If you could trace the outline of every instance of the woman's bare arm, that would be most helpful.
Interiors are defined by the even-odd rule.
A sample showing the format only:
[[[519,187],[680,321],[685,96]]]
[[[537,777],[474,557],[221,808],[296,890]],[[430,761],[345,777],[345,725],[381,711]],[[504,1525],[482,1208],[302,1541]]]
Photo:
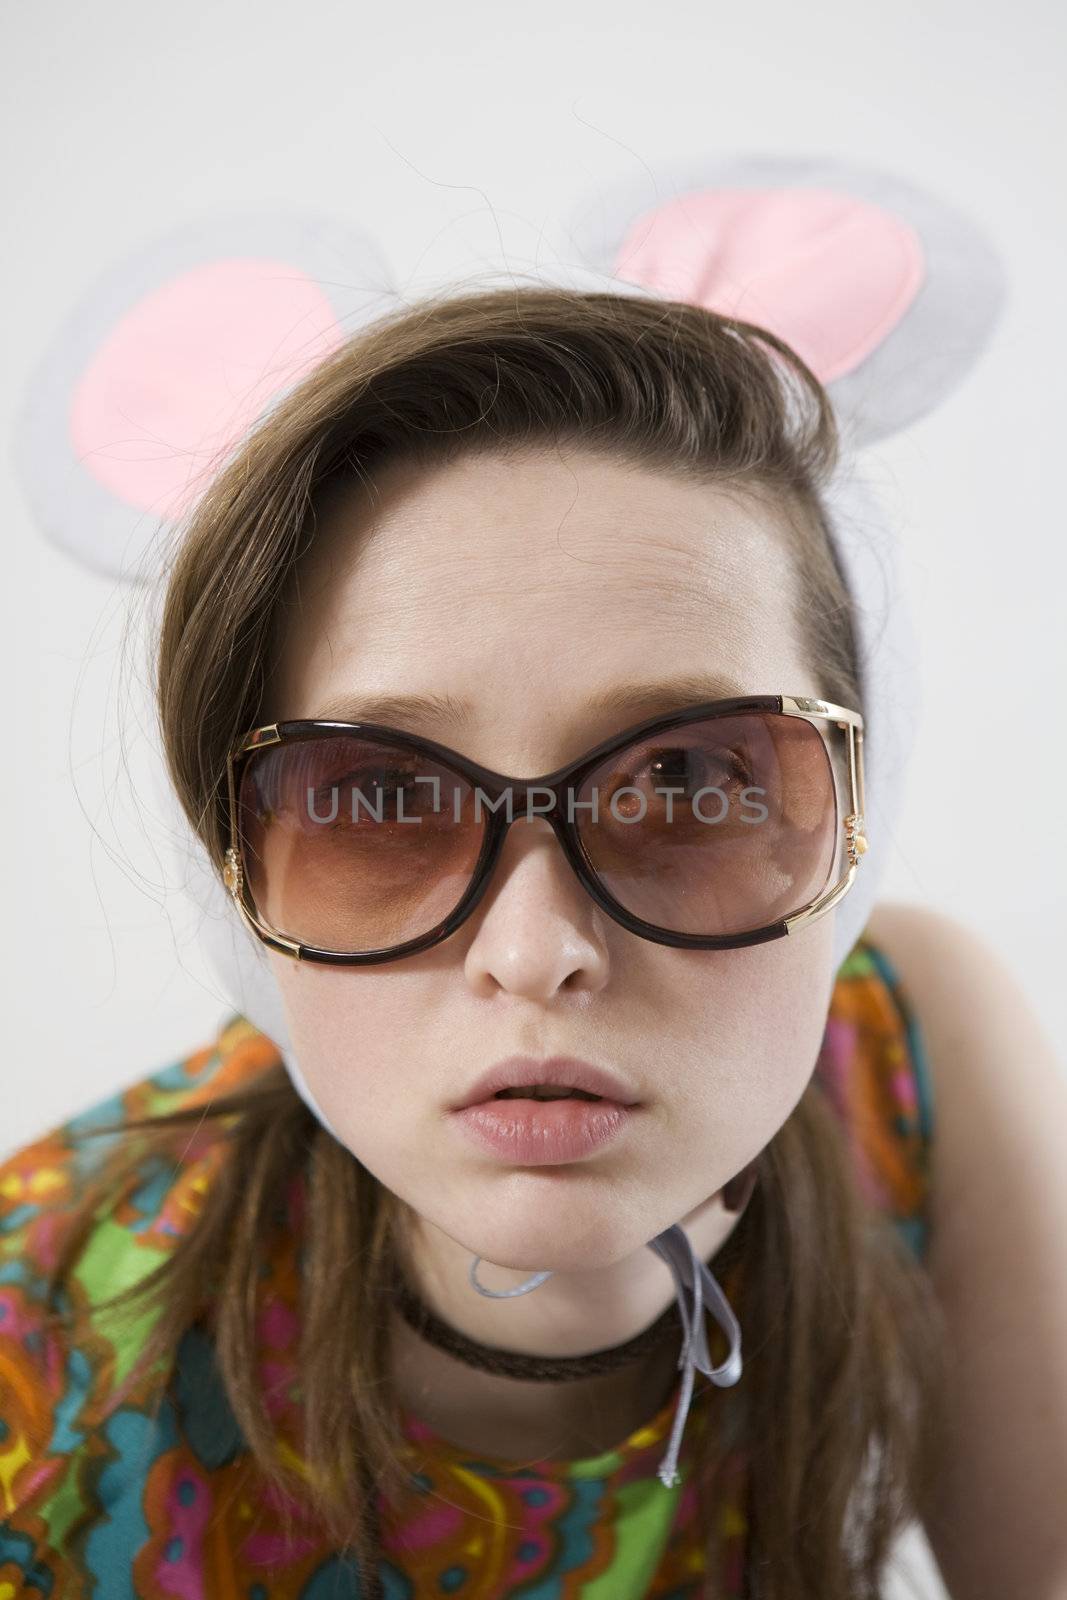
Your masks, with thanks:
[[[941,913],[904,905],[879,906],[867,925],[869,936],[887,955],[903,982],[927,1050],[935,1102],[929,1264],[951,1340],[950,1435],[944,1439],[938,1500],[925,1530],[953,1600],[1067,1600],[1067,1076],[1015,976],[982,938]]]

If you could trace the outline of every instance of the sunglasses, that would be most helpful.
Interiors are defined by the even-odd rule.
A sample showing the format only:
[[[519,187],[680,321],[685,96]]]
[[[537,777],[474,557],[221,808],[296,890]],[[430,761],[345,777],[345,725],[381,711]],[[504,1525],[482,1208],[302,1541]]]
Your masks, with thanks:
[[[460,927],[485,894],[509,828],[517,817],[546,817],[580,883],[607,915],[640,938],[680,948],[727,949],[757,944],[794,932],[830,910],[848,891],[867,843],[863,830],[863,717],[824,700],[781,695],[755,695],[712,701],[638,723],[555,771],[529,781],[506,777],[437,742],[373,722],[290,720],[258,727],[240,738],[227,758],[230,839],[221,876],[245,923],[264,944],[294,958],[334,964],[371,964],[414,954],[441,942]]]

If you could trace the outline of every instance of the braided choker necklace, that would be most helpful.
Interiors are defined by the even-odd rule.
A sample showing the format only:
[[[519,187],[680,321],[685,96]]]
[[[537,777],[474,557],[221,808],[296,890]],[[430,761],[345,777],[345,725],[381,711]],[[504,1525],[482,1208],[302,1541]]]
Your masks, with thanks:
[[[545,1357],[528,1355],[482,1344],[444,1322],[399,1278],[395,1287],[396,1304],[408,1325],[430,1343],[474,1367],[504,1376],[541,1381],[576,1379],[613,1371],[648,1354],[669,1336],[679,1337],[682,1330],[676,1302],[672,1302],[652,1325],[639,1334],[619,1345],[573,1357]]]

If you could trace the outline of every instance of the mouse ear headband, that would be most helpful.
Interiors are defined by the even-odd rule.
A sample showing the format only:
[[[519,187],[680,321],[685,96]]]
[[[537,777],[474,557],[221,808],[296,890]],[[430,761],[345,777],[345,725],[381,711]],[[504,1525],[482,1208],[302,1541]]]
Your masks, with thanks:
[[[849,893],[835,909],[835,970],[865,927],[888,857],[920,703],[916,641],[900,574],[896,537],[856,471],[856,453],[926,415],[962,380],[991,336],[1005,299],[1001,260],[977,224],[944,200],[890,175],[827,161],[762,158],[702,161],[656,175],[657,198],[650,201],[646,185],[597,189],[565,225],[574,262],[455,280],[456,291],[528,282],[679,300],[765,327],[789,343],[828,389],[843,437],[842,461],[825,496],[833,546],[854,605],[866,723],[864,747],[867,852]],[[134,585],[152,580],[162,548],[229,454],[297,382],[357,329],[412,300],[410,287],[400,292],[373,239],[329,216],[295,213],[210,220],[160,236],[110,269],[69,314],[32,376],[17,425],[17,464],[27,497],[46,536],[92,570]],[[160,799],[188,893],[202,918],[202,940],[229,1002],[273,1040],[307,1099],[265,947],[245,927],[166,781]]]

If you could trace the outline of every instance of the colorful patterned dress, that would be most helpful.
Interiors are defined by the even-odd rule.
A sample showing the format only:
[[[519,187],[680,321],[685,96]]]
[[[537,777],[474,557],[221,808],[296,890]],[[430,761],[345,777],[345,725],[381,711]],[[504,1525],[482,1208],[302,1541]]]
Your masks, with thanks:
[[[0,1598],[142,1600],[317,1600],[362,1594],[356,1568],[299,1516],[287,1535],[278,1499],[259,1474],[230,1410],[205,1333],[187,1332],[171,1372],[151,1372],[130,1388],[128,1377],[150,1326],[149,1315],[111,1325],[105,1312],[75,1347],[43,1328],[42,1284],[83,1178],[114,1138],[76,1139],[90,1125],[212,1098],[278,1061],[276,1049],[244,1017],[226,1019],[216,1040],[24,1147],[0,1165]],[[654,1417],[611,1450],[584,1460],[519,1464],[453,1447],[409,1414],[404,1421],[416,1491],[403,1518],[382,1507],[381,1589],[387,1600],[441,1595],[483,1600],[683,1600],[697,1593],[705,1558],[695,1531],[691,1464],[714,1387],[698,1380],[673,1490],[655,1477],[674,1415],[677,1388]],[[881,950],[862,938],[838,972],[816,1075],[842,1119],[864,1191],[893,1221],[920,1260],[925,1252],[932,1111],[930,1082],[916,1022],[897,976]],[[212,1136],[190,1143],[184,1162],[146,1166],[110,1210],[97,1218],[69,1289],[81,1301],[100,1299],[155,1267],[194,1219],[222,1148]],[[259,1331],[260,1372],[284,1441],[294,1421],[300,1210],[296,1206],[289,1245],[265,1271]],[[728,1556],[729,1600],[742,1593],[745,1525],[740,1471],[726,1473],[718,1526]]]

